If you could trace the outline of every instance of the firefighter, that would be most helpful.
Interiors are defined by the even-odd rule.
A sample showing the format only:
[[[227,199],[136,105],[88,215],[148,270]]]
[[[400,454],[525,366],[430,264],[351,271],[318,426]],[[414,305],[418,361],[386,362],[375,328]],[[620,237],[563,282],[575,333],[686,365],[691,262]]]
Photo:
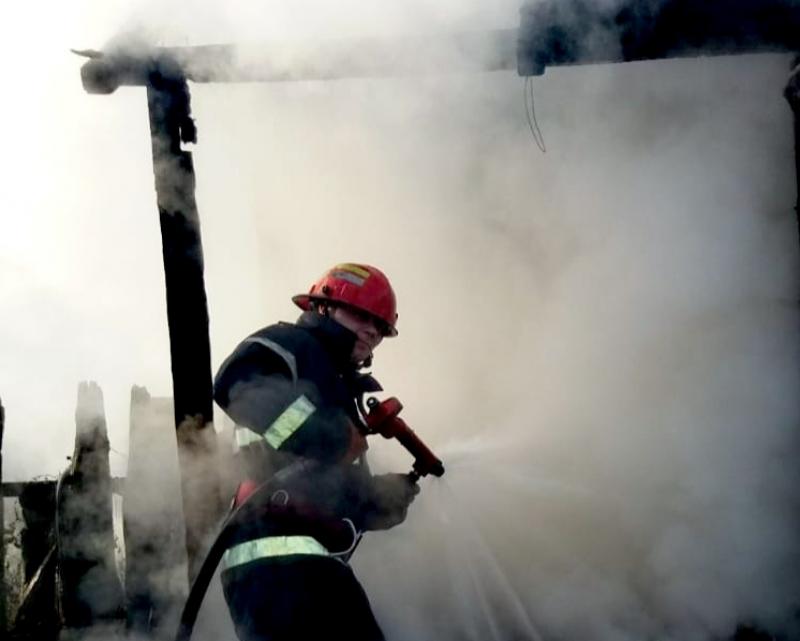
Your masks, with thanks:
[[[382,390],[376,379],[361,370],[371,364],[374,351],[385,337],[397,336],[395,294],[383,272],[369,265],[347,263],[335,266],[314,283],[309,292],[291,299],[303,312],[295,324],[281,323],[261,329],[245,339],[222,365],[215,380],[215,400],[236,423],[237,458],[243,477],[235,500],[241,507],[234,540],[222,559],[223,591],[240,640],[245,641],[344,639],[351,641],[378,641],[384,638],[366,595],[347,562],[363,531],[387,529],[402,523],[419,487],[407,474],[370,475],[365,459],[366,441],[363,431],[363,395]],[[261,489],[247,497],[261,483]]]

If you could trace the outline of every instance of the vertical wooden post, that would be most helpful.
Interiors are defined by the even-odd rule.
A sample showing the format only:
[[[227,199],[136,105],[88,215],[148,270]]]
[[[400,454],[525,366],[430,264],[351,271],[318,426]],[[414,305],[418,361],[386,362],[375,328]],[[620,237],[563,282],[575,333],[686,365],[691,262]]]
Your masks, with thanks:
[[[185,530],[181,502],[181,481],[175,437],[169,428],[173,423],[173,402],[167,398],[152,398],[144,387],[133,387],[131,395],[129,454],[128,472],[123,502],[125,534],[127,617],[129,631],[157,639],[174,634],[180,614],[180,608],[188,592],[186,566]]]
[[[793,112],[795,158],[797,197],[795,209],[798,220],[798,236],[800,240],[800,54],[794,58],[793,67],[786,87],[784,91],[784,96],[788,102]]]
[[[24,521],[24,527],[21,533],[20,540],[24,571],[24,580],[26,584],[31,581],[42,565],[55,541],[54,526],[54,519],[56,500],[56,482],[29,482],[22,485],[18,498]]]
[[[58,607],[55,529],[54,517],[56,509],[56,481],[20,483],[17,495],[24,523],[20,541],[24,572],[20,596],[11,627],[12,638],[52,640],[57,638],[62,622]]]
[[[61,604],[65,627],[84,628],[103,620],[112,621],[121,617],[123,608],[123,591],[116,571],[114,551],[112,492],[109,459],[109,448],[104,411],[102,392],[95,383],[81,383],[78,390],[75,447],[71,466],[62,477],[56,496],[57,513],[56,518]]]
[[[216,459],[216,437],[212,425],[212,386],[207,304],[203,272],[204,268],[199,218],[195,198],[195,177],[191,153],[183,150],[180,143],[195,142],[195,129],[190,113],[190,97],[187,82],[178,70],[171,74],[166,64],[151,71],[147,88],[155,183],[161,228],[172,370],[175,424],[177,433],[190,582],[199,568],[208,538],[222,511]]]
[[[4,428],[5,410],[0,399],[0,633],[4,638],[7,628],[7,604],[6,591],[5,568],[5,532],[4,509],[5,503],[4,494],[2,490],[2,448]]]

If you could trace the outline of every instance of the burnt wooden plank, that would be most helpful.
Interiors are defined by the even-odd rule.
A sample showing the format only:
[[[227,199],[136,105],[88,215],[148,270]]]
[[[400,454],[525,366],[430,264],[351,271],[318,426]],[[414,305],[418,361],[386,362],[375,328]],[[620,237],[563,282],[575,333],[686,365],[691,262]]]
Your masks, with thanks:
[[[78,390],[75,448],[71,465],[61,477],[56,495],[57,509],[57,539],[61,605],[65,627],[75,628],[89,627],[99,621],[122,618],[123,592],[116,570],[114,551],[112,492],[109,459],[109,444],[104,413],[102,391],[95,383],[81,383]]]
[[[170,398],[152,398],[144,387],[133,387],[131,397],[128,477],[130,491],[123,494],[126,570],[127,628],[134,633],[159,637],[162,630],[175,631],[182,606],[188,592],[186,564],[185,530],[182,512],[181,481],[176,442],[173,429],[173,404]]]
[[[540,75],[550,66],[637,61],[687,57],[767,52],[794,52],[800,45],[800,5],[794,0],[639,0],[608,3],[599,3],[593,0],[538,0],[522,5],[518,49],[518,73],[523,76]]]
[[[7,604],[6,588],[5,565],[6,552],[5,551],[5,543],[4,494],[0,491],[0,634],[5,635],[7,628],[6,612]],[[5,409],[0,399],[0,484],[2,484],[2,449],[5,418]]]
[[[182,143],[195,141],[196,133],[191,115],[189,89],[185,78],[177,71],[173,74],[158,68],[150,74],[147,92],[155,182],[162,238],[173,387],[174,412],[181,476],[189,581],[195,576],[204,556],[207,538],[216,525],[222,511],[219,483],[216,435],[212,425],[213,411],[209,324],[204,279],[204,266],[199,217],[195,197],[195,176],[191,153],[182,149]]]

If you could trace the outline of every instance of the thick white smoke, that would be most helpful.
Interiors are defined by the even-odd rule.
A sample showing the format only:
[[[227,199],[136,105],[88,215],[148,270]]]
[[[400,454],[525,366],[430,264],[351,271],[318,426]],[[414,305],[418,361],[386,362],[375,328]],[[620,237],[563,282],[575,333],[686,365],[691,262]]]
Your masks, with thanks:
[[[725,637],[744,621],[787,633],[799,592],[797,471],[798,383],[797,243],[791,114],[781,95],[791,62],[785,55],[724,58],[554,69],[534,81],[537,114],[549,151],[541,155],[527,130],[521,78],[509,73],[285,84],[192,86],[200,142],[195,152],[215,362],[219,363],[241,337],[261,325],[296,315],[288,300],[334,262],[357,259],[379,265],[394,280],[400,301],[400,336],[380,346],[374,371],[387,390],[405,403],[404,418],[446,462],[444,480],[426,480],[404,526],[366,537],[353,560],[390,639],[704,639]],[[210,3],[192,31],[175,11],[135,13],[165,45],[289,35],[386,34],[516,25],[516,6],[409,10],[352,3],[337,11],[310,3],[264,15],[251,7],[233,7],[222,22]],[[93,124],[104,165],[136,177],[137,190],[151,190],[143,99],[127,90],[109,98],[84,97],[88,109],[110,120]],[[160,362],[149,349],[165,340],[134,344],[149,366],[120,349],[124,371],[142,385]],[[374,445],[375,469],[406,469],[410,462],[393,443]],[[127,154],[112,150],[119,102],[136,130]],[[154,276],[160,261],[155,230],[144,251],[118,260],[143,263],[140,278]],[[156,223],[151,191],[141,199],[141,219],[126,214],[131,229]],[[158,318],[161,295],[140,303],[137,319]],[[106,184],[84,183],[85,193],[115,202]],[[206,607],[223,608],[218,595]],[[91,314],[77,310],[76,324]]]
[[[241,254],[258,279],[224,279],[213,286],[242,333],[252,328],[235,311],[263,299],[264,317],[292,318],[291,306],[273,303],[307,286],[309,263],[319,270],[343,257],[376,262],[395,280],[400,297],[400,337],[380,348],[375,372],[406,404],[406,418],[447,460],[444,488],[429,480],[406,525],[366,539],[354,562],[392,639],[532,638],[536,629],[546,638],[621,639],[701,639],[729,636],[742,621],[785,631],[797,595],[797,476],[790,462],[797,445],[797,251],[789,109],[780,98],[789,60],[776,55],[553,70],[535,82],[538,114],[550,150],[544,157],[534,147],[524,117],[521,80],[513,74],[416,80],[365,81],[242,89],[241,107],[219,88],[196,91],[200,121],[216,121],[234,107],[234,133],[212,133],[232,167],[223,179],[233,185],[213,207],[229,211],[219,226],[258,250]],[[386,446],[387,470],[409,465]],[[197,154],[201,176],[207,151]],[[210,260],[216,231],[208,232]],[[251,151],[236,155],[246,140]]]
[[[397,638],[526,638],[514,602],[479,540],[485,541],[535,624],[548,637],[607,639],[725,637],[743,620],[782,630],[797,604],[797,475],[791,461],[797,445],[797,261],[788,109],[781,101],[785,58],[737,58],[552,71],[536,84],[549,155],[522,160],[524,149],[498,137],[472,154],[448,154],[449,171],[472,175],[451,192],[448,224],[432,252],[449,270],[430,263],[417,273],[416,284],[448,272],[421,311],[420,335],[434,337],[404,365],[422,365],[425,388],[408,379],[408,420],[426,430],[430,415],[455,450],[446,491],[423,493],[421,512],[430,518],[411,521],[383,541],[373,536],[362,549],[363,572]],[[516,79],[493,78],[471,95],[513,95]],[[501,622],[497,631],[480,605],[484,597]],[[412,612],[425,612],[410,629],[398,600]],[[471,449],[460,443],[458,432],[476,433]],[[518,143],[531,144],[518,120]],[[439,362],[443,371],[428,382],[425,377]]]

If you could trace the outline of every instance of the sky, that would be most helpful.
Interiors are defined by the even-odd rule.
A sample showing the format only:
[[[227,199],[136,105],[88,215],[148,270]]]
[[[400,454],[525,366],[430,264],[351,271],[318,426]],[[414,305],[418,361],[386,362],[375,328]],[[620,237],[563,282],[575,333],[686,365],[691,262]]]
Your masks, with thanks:
[[[526,122],[523,80],[511,72],[267,85],[232,84],[190,87],[199,136],[194,152],[206,266],[213,364],[216,368],[244,335],[268,323],[296,317],[290,298],[340,260],[371,262],[387,272],[398,294],[400,336],[381,345],[373,371],[389,392],[404,401],[404,417],[447,464],[443,481],[426,480],[404,526],[366,539],[353,563],[390,638],[702,639],[729,634],[742,620],[785,631],[799,591],[797,525],[798,252],[791,114],[781,94],[790,68],[789,56],[767,55],[550,69],[533,83],[537,117],[548,151],[539,151]],[[230,3],[35,2],[17,5],[0,29],[6,99],[1,104],[4,188],[0,193],[0,394],[7,414],[3,453],[4,481],[57,475],[73,447],[75,402],[79,380],[95,380],[103,388],[115,475],[127,473],[129,392],[135,383],[159,397],[171,394],[163,278],[144,92],[127,87],[110,96],[88,96],[81,87],[75,48],[101,48],[133,43],[179,45],[376,35],[384,36],[517,26],[515,2],[247,2]],[[373,445],[375,469],[405,469],[410,461],[389,442]]]

